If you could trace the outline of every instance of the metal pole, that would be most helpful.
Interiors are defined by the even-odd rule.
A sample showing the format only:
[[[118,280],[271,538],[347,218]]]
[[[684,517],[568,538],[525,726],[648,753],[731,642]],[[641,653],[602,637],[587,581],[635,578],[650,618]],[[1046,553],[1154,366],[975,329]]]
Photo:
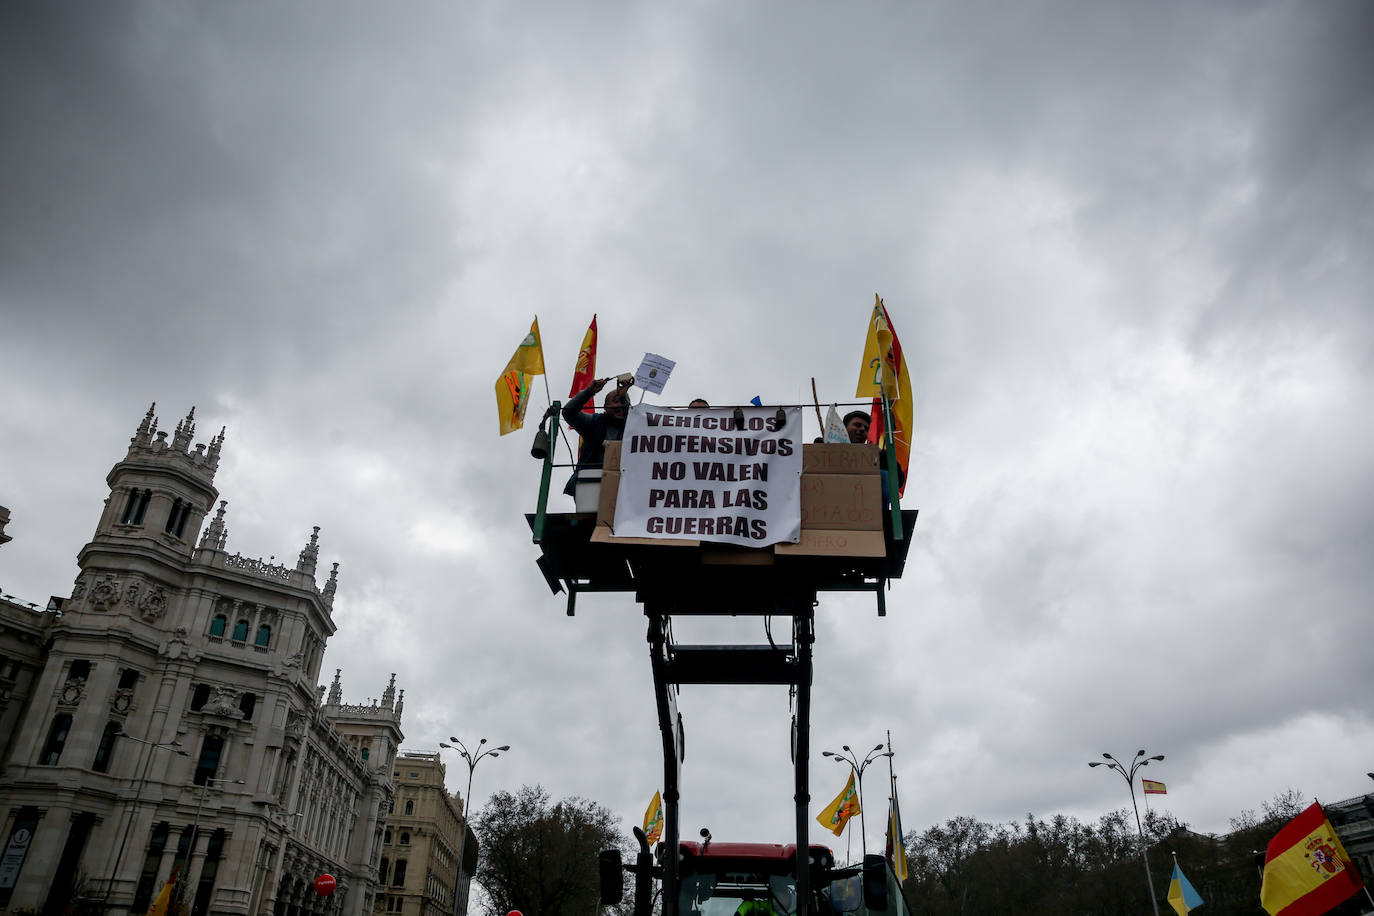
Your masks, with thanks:
[[[1159,912],[1152,879],[1149,868],[1145,841],[1134,790],[1134,778],[1136,768],[1134,765],[1127,779],[1137,823],[1141,857],[1145,870],[1154,916],[1159,916]]]
[[[179,748],[177,742],[162,744],[139,739],[120,731],[114,734],[115,738],[124,737],[149,746],[145,756],[140,778],[135,791],[113,867],[105,889],[102,908],[108,910],[110,896],[128,841],[137,814],[143,788],[146,781],[154,749],[160,748],[169,749],[182,756],[190,756]]]
[[[1102,756],[1108,761],[1107,765],[1121,774],[1128,784],[1137,826],[1140,852],[1146,875],[1154,916],[1159,916],[1159,910],[1148,863],[1146,843],[1134,790],[1134,778],[1139,769],[1153,761],[1164,761],[1164,755],[1156,755],[1146,758],[1144,749],[1139,749],[1132,761],[1129,771],[1115,758],[1109,753],[1104,752]],[[1093,767],[1105,765],[1100,761],[1091,761],[1088,766]]]
[[[462,823],[458,848],[458,866],[454,894],[453,916],[458,916],[459,888],[462,883],[463,864],[471,805],[471,792],[476,765],[485,757],[499,757],[501,752],[510,750],[509,745],[481,750],[481,746],[487,743],[486,737],[479,740],[479,753],[472,755],[456,737],[451,737],[452,745],[440,742],[440,746],[458,750],[469,767],[469,779],[467,785],[467,795],[464,799]],[[467,909],[465,904],[463,911],[466,915]]]
[[[867,760],[865,764],[857,769],[857,786],[859,801],[861,825],[861,853],[866,859],[866,831],[863,794],[863,772],[866,768]]]

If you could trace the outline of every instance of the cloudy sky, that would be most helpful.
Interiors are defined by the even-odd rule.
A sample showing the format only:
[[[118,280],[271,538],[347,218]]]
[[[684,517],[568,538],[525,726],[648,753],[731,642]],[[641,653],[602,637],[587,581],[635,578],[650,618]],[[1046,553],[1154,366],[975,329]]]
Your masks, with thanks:
[[[30,602],[68,593],[115,464],[151,401],[167,430],[194,405],[201,441],[228,427],[217,485],[229,503],[230,551],[292,560],[319,524],[323,562],[342,565],[325,675],[340,667],[349,701],[379,696],[391,671],[406,691],[405,748],[432,751],[451,734],[513,746],[477,770],[476,798],[528,783],[601,801],[633,824],[661,780],[642,611],[626,598],[585,598],[573,619],[540,580],[525,518],[537,495],[528,431],[499,438],[492,383],[537,313],[555,397],[566,396],[582,331],[598,315],[602,374],[632,369],[648,350],[679,361],[659,404],[809,401],[813,376],[824,400],[851,400],[874,292],[883,294],[912,367],[916,428],[907,504],[921,509],[907,568],[880,620],[870,598],[828,597],[818,611],[813,813],[839,789],[845,773],[818,752],[892,739],[907,828],[920,829],[958,814],[994,821],[1061,812],[1089,820],[1129,802],[1122,779],[1085,765],[1103,751],[1164,753],[1165,808],[1203,832],[1291,787],[1330,801],[1365,792],[1374,763],[1374,562],[1374,267],[1374,6],[1364,3],[501,3],[5,3],[0,18],[0,296],[0,503],[12,509],[0,587]],[[793,825],[785,690],[685,688],[684,834],[706,824],[717,838],[788,840]],[[680,623],[678,639],[764,641],[759,620]],[[884,809],[870,770],[869,808]]]

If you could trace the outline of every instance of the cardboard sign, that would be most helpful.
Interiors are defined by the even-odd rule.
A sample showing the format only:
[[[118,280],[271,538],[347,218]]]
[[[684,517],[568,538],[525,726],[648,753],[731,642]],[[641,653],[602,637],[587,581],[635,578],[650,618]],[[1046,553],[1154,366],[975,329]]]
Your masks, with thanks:
[[[673,409],[636,405],[629,412],[620,451],[619,476],[614,507],[615,538],[686,539],[759,547],[799,541],[801,531],[802,415],[799,409],[743,408],[743,428],[739,428],[732,409]]]

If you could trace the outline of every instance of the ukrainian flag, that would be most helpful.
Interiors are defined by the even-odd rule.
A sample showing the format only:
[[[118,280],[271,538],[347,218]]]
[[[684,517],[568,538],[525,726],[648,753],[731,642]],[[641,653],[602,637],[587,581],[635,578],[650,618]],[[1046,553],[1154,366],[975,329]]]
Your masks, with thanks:
[[[1192,910],[1203,905],[1203,900],[1183,874],[1179,866],[1175,863],[1167,896],[1168,901],[1180,916],[1186,916]]]

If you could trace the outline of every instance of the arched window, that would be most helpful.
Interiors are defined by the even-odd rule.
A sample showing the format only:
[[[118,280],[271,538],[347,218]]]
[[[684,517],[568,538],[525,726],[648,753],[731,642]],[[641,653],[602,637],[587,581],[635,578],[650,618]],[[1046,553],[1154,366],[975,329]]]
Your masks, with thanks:
[[[392,842],[392,832],[390,828],[386,828],[384,834],[384,844],[390,845]],[[382,882],[385,883],[385,875],[383,874]],[[385,871],[385,866],[383,866],[383,871]],[[383,859],[383,863],[387,860]]]
[[[183,508],[183,501],[179,498],[175,498],[164,527],[165,532],[171,533],[175,532],[178,526],[178,519],[182,512]]]
[[[223,637],[227,628],[227,619],[225,615],[221,614],[213,618],[209,634],[213,637]]]
[[[366,761],[369,757],[369,748],[363,746],[360,753],[362,760]]]
[[[396,861],[393,874],[392,886],[402,886],[405,882],[407,867],[407,860],[402,859]]]
[[[258,629],[255,639],[255,646],[262,647],[266,647],[270,644],[271,630],[269,625],[263,624]]]
[[[414,815],[414,800],[406,800],[404,811],[405,815]]]
[[[72,715],[65,713],[60,713],[54,717],[44,749],[39,761],[43,765],[57,765],[71,727]]]
[[[400,845],[410,845],[410,833],[407,831],[402,831],[400,834]]]
[[[198,785],[205,785],[207,781],[214,778],[217,770],[224,744],[224,738],[218,735],[209,735],[203,740],[201,754],[193,778],[193,784]]]
[[[122,729],[119,721],[109,721],[105,727],[91,768],[100,773],[108,772],[109,766],[113,751],[117,733]]]
[[[130,525],[142,525],[151,496],[151,490],[145,489],[141,490],[135,489],[130,494],[121,519],[121,524]]]
[[[246,641],[248,633],[249,623],[246,619],[240,619],[235,626],[231,637],[233,641],[240,642]]]

